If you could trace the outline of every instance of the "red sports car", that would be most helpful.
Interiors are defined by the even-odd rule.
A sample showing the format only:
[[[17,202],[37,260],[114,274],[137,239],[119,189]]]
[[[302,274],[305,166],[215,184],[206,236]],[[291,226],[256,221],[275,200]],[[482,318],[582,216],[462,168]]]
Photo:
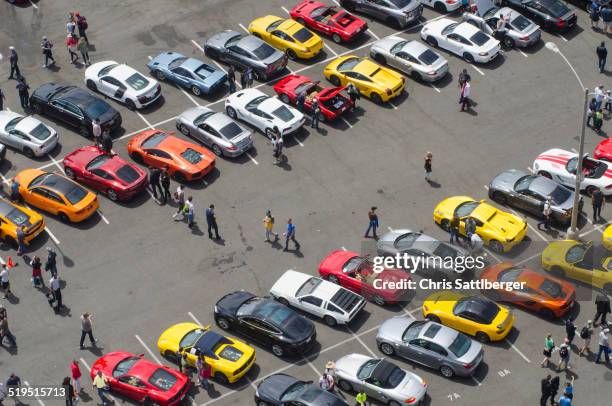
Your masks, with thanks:
[[[306,96],[304,105],[307,110],[311,109],[312,102],[313,98],[318,100],[321,111],[320,121],[330,120],[334,120],[346,111],[350,110],[353,106],[351,100],[346,96],[341,93],[346,87],[328,87],[324,88],[320,86],[320,82],[314,82],[309,78],[305,76],[292,74],[280,80],[273,88],[283,102],[287,104],[294,104],[297,97],[301,92],[306,91]]]
[[[331,37],[334,42],[338,43],[350,41],[360,34],[366,31],[369,28],[366,22],[343,9],[338,10],[336,7],[330,6],[315,0],[304,0],[290,10],[291,17],[300,23],[312,29],[323,33]]]
[[[405,272],[395,269],[385,269],[378,273],[374,272],[373,265],[367,258],[361,257],[355,252],[340,250],[335,250],[322,260],[319,266],[319,273],[321,277],[362,295],[367,299],[372,301],[379,305],[397,303],[404,295],[407,292],[401,288],[402,281],[406,281],[410,280],[410,276]],[[389,286],[390,283],[396,286]]]
[[[597,145],[594,152],[594,159],[604,160],[612,162],[612,139],[606,138]]]
[[[172,406],[179,405],[186,396],[189,389],[190,381],[188,377],[177,371],[167,367],[145,360],[142,355],[136,355],[126,352],[114,352],[101,356],[93,365],[90,372],[92,381],[100,370],[106,379],[111,391],[123,397],[132,399],[142,404],[153,404],[163,406]]]
[[[147,185],[147,174],[136,165],[126,162],[116,154],[108,154],[96,146],[87,146],[78,149],[67,155],[62,162],[66,175],[70,178],[99,191],[106,194],[112,201],[130,199],[145,189]]]
[[[516,266],[510,263],[499,263],[484,270],[480,277],[481,280],[488,280],[492,282],[524,282],[524,290],[490,290],[484,293],[495,296],[495,299],[512,303],[538,313],[547,318],[563,317],[575,304],[575,289],[573,285],[567,282],[548,275],[538,273],[525,266]]]

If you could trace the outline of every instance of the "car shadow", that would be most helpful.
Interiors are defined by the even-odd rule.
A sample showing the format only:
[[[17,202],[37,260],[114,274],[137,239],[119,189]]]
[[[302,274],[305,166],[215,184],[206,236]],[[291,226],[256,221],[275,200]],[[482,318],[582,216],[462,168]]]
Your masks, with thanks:
[[[289,61],[291,61],[303,67],[306,67],[318,64],[327,59],[334,56],[327,48],[323,47],[319,53],[313,57],[308,59],[303,59],[297,58]]]
[[[136,208],[141,206],[147,202],[147,201],[153,199],[145,189],[142,192],[132,198],[128,200],[120,200],[114,203],[120,206],[127,208]]]
[[[584,32],[584,28],[578,25],[576,25],[568,31],[560,33],[566,40],[570,41],[578,36],[583,32]],[[558,34],[552,34],[558,37],[560,35]]]
[[[137,109],[136,111],[144,115],[148,115],[156,112],[162,108],[165,104],[165,98],[163,94],[155,101],[155,102],[141,109]]]
[[[212,171],[207,174],[203,179],[194,181],[186,182],[184,183],[190,188],[196,190],[202,190],[206,188],[217,180],[220,176],[220,171],[215,167]]]
[[[526,48],[524,47],[517,48],[527,54],[534,54],[538,53],[541,49],[543,49],[545,45],[545,41],[541,39],[539,41],[535,43],[531,46]]]
[[[498,56],[494,59],[493,60],[483,64],[475,64],[473,65],[479,67],[485,70],[494,70],[500,67],[505,63],[506,59],[504,55],[500,52]]]
[[[347,42],[342,42],[338,44],[334,43],[331,39],[331,36],[321,36],[325,39],[329,39],[333,43],[338,46],[344,48],[344,52],[347,52],[353,50],[361,49],[365,47],[367,43],[368,43],[377,39],[371,35],[368,31],[364,31],[356,37],[351,41]]]
[[[91,229],[97,225],[102,219],[100,215],[101,210],[99,209],[98,208],[98,212],[92,215],[87,219],[81,222],[77,223],[70,223],[68,224],[75,228],[81,230],[87,230]],[[57,221],[61,222],[58,217]]]

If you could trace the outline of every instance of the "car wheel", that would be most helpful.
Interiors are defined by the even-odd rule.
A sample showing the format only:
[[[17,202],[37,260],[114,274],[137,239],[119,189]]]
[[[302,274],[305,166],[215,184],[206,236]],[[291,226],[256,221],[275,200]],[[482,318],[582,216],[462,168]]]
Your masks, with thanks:
[[[32,149],[28,147],[24,147],[23,151],[24,155],[26,155],[29,159],[34,158],[34,153]]]
[[[339,44],[342,43],[342,39],[340,35],[336,33],[332,35],[332,39],[335,43]]]
[[[555,315],[554,314],[550,309],[545,308],[540,311],[541,316],[546,319],[551,320],[555,319]]]
[[[297,59],[297,55],[294,50],[289,49],[288,48],[286,52],[288,59],[289,57],[292,61],[293,60]]]
[[[182,172],[178,172],[178,171],[174,173],[174,177],[176,181],[180,183],[184,183],[186,182],[186,178],[184,174]]]
[[[414,70],[411,73],[411,77],[416,81],[422,81],[422,75],[418,72]]]
[[[256,401],[257,406],[270,406],[270,404],[262,400],[258,399]]]
[[[129,155],[135,162],[143,164],[143,159],[141,155],[137,152],[131,152]]]
[[[154,75],[158,80],[163,81],[164,81],[166,77],[162,71],[156,70],[158,71],[155,71]]]
[[[111,189],[110,188],[107,192],[107,194],[108,198],[112,201],[116,201],[118,200],[118,196],[115,190]]]
[[[70,221],[69,217],[64,213],[59,211],[58,216],[60,220],[61,221],[65,223],[69,223]]]
[[[385,21],[385,23],[391,27],[396,29],[400,29],[402,28],[401,24],[398,19],[392,17],[388,17]]]
[[[237,114],[234,108],[230,106],[229,106],[225,108],[228,115],[230,118],[235,119],[237,118]]]
[[[89,89],[93,91],[97,91],[97,85],[92,80],[88,80],[86,84]]]
[[[446,8],[445,4],[444,4],[440,2],[436,2],[434,5],[434,10],[435,10],[440,13],[446,14],[447,12],[447,8]]]
[[[381,54],[375,54],[373,58],[374,60],[380,64],[386,64],[386,58]]]
[[[450,231],[450,224],[449,220],[445,219],[443,219],[440,224],[440,227],[444,230],[448,232]]]
[[[565,272],[561,267],[557,266],[553,266],[551,269],[551,272],[554,276],[562,278],[565,276]]]
[[[65,168],[64,169],[65,175],[69,178],[74,180],[75,178],[75,174],[73,170],[71,168],[67,167]]]
[[[90,131],[89,127],[85,125],[81,125],[79,128],[79,132],[82,136],[87,137],[91,136],[90,135]]]
[[[136,106],[133,100],[127,99],[125,103],[127,108],[132,111],[134,111],[136,110]]]
[[[591,185],[586,187],[585,191],[587,195],[588,196],[592,196],[596,189],[597,188]]]
[[[515,42],[514,41],[511,37],[507,36],[503,38],[503,43],[506,48],[512,48],[515,46]]]
[[[379,104],[379,105],[383,103],[382,98],[378,93],[372,93],[370,94],[370,98],[375,104]]]
[[[217,320],[217,325],[224,330],[229,330],[230,328],[230,324],[228,320],[222,317],[219,317]]]
[[[606,284],[605,286],[604,284],[603,290],[608,296],[612,296],[612,284]]]
[[[453,369],[445,365],[444,365],[439,368],[440,372],[443,376],[447,378],[451,378],[453,377],[455,373],[454,373]]]
[[[226,375],[220,372],[216,372],[214,375],[214,379],[218,382],[223,385],[225,385],[229,384],[229,380]]]
[[[328,315],[327,314],[324,318],[324,322],[330,327],[334,327],[337,323],[336,319]]]
[[[507,199],[505,195],[504,195],[500,192],[494,192],[492,195],[492,199],[497,202],[504,205],[507,203]]]
[[[468,63],[473,63],[474,61],[474,56],[473,58],[472,54],[466,52],[466,53],[463,54],[463,59]]]
[[[202,94],[202,90],[198,86],[194,85],[192,86],[191,87],[191,92],[196,96],[200,96]]]
[[[205,55],[210,58],[213,59],[218,59],[218,53],[215,49],[208,47],[206,47],[204,51]]]
[[[286,104],[290,104],[290,98],[287,94],[283,93],[279,95],[280,100],[284,103]]]
[[[336,76],[335,75],[331,75],[329,79],[332,84],[337,87],[338,87],[342,84],[341,83],[340,79]]]
[[[278,357],[282,357],[283,356],[285,352],[283,348],[279,345],[278,344],[274,344],[272,347],[272,351],[274,355]]]
[[[353,390],[353,388],[350,382],[344,380],[340,380],[338,383],[339,388],[346,392],[352,392]]]
[[[173,362],[179,362],[179,360],[177,358],[177,357],[176,353],[171,352],[173,351],[166,350],[162,355],[167,359],[171,360]]]
[[[334,275],[330,275],[327,277],[328,281],[329,281],[335,284],[339,284],[339,282],[338,278]]]
[[[16,240],[12,237],[8,236],[6,236],[4,240],[6,244],[10,247],[14,248],[18,248],[18,244]]]
[[[503,246],[499,241],[495,240],[491,240],[489,243],[489,247],[492,251],[497,253],[501,253],[504,251],[504,247]]]
[[[289,306],[289,305],[288,301],[284,298],[283,297],[279,297],[275,299],[281,304],[285,306]]]
[[[223,156],[223,152],[221,148],[218,145],[214,144],[213,143],[212,149],[213,153],[217,156],[221,157]]]
[[[476,340],[482,343],[488,343],[490,340],[489,336],[486,333],[482,332],[477,332],[475,336]]]
[[[441,324],[441,321],[439,317],[434,314],[428,314],[425,318],[432,322],[434,322],[440,324]]]
[[[272,129],[268,128],[265,130],[265,134],[268,139],[272,140],[274,136],[274,131]]]
[[[394,355],[395,351],[395,350],[391,344],[382,342],[380,346],[380,349],[382,353],[388,356],[390,356]]]
[[[190,133],[189,129],[188,128],[185,124],[179,124],[178,128],[180,132],[184,135],[188,136]]]
[[[433,47],[437,47],[438,46],[438,42],[437,41],[434,37],[430,36],[429,35],[426,39],[426,42]]]
[[[396,402],[398,401],[390,400],[392,401],[389,401],[388,405],[391,406],[401,406],[400,403]]]
[[[382,296],[378,295],[374,295],[373,300],[377,305],[382,306],[386,304],[385,300]]]
[[[538,174],[539,175],[547,178],[552,179],[552,175],[548,172],[544,171],[539,171]]]

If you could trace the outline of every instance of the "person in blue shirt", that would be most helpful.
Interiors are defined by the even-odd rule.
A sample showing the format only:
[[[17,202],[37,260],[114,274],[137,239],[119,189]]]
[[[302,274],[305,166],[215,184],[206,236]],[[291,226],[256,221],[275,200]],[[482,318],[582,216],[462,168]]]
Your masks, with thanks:
[[[288,251],[288,245],[290,240],[294,242],[296,251],[299,251],[300,247],[300,245],[296,239],[295,238],[295,225],[291,222],[293,221],[290,217],[287,221],[287,228],[285,233],[283,234],[286,238],[285,246],[284,251]]]
[[[19,182],[15,179],[13,179],[11,184],[10,187],[10,199],[13,201],[18,201],[20,200],[19,187],[20,186]]]
[[[558,405],[561,406],[571,406],[571,399],[566,396],[567,395],[563,395],[559,398]]]
[[[212,232],[214,229],[215,235],[215,239],[220,239],[216,218],[214,211],[214,206],[212,203],[205,211],[205,215],[207,223],[208,229],[208,235],[210,239],[213,239],[213,235]]]

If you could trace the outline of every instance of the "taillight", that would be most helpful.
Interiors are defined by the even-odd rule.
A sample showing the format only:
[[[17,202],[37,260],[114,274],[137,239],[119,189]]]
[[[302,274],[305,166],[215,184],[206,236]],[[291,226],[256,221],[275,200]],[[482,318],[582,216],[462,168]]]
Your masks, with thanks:
[[[139,96],[138,99],[140,103],[145,103],[147,101],[147,97],[143,96]]]
[[[415,397],[411,397],[406,399],[405,398],[404,403],[409,404],[413,404],[416,400],[416,398]]]
[[[234,151],[238,149],[237,148],[235,145],[231,145],[231,146],[226,147],[226,150]]]
[[[391,94],[392,96],[392,90],[387,88],[386,90],[386,94],[390,96]]]
[[[481,56],[487,56],[488,54],[488,52],[482,52],[478,54]]]
[[[525,41],[529,40],[529,36],[525,36],[520,38],[518,38],[520,39],[518,40]]]
[[[449,4],[453,4],[457,3],[458,0],[446,0],[446,3]]]
[[[612,184],[607,186],[606,185],[606,189],[611,189],[612,188]]]
[[[559,27],[564,27],[566,25],[566,21],[562,20],[563,19],[558,19],[556,23],[556,26]]]
[[[434,75],[438,72],[434,71],[431,71],[426,74],[430,75]]]
[[[472,365],[474,364],[468,363],[463,365],[465,369],[470,369],[474,366]]]
[[[273,67],[272,65],[268,65],[266,69],[266,73],[271,73],[273,71]]]

